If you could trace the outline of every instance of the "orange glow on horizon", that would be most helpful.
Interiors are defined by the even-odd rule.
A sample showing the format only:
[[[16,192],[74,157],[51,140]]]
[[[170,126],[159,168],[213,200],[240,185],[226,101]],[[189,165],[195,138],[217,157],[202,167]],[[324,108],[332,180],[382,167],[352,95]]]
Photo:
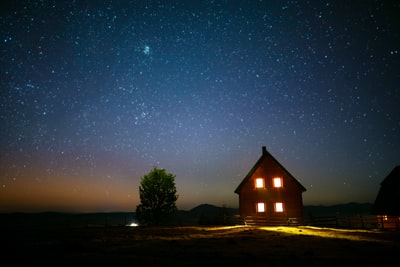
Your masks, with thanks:
[[[65,178],[54,177],[48,178],[45,177],[39,180],[27,179],[20,179],[8,184],[1,189],[0,200],[0,212],[13,212],[17,211],[24,212],[41,212],[50,211],[73,212],[117,211],[134,211],[139,200],[138,195],[134,186],[118,186],[111,183],[105,183],[93,181],[93,179]]]

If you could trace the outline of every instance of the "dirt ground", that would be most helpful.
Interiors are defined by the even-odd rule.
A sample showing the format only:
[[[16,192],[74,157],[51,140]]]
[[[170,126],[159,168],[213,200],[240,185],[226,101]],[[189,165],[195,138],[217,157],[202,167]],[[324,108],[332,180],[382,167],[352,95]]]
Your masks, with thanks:
[[[344,266],[368,264],[368,266],[375,264],[382,266],[387,263],[399,265],[400,231],[381,231],[349,230],[303,227],[258,227],[236,226],[234,227],[114,227],[47,229],[2,229],[1,234],[2,245],[1,254],[2,261],[9,261],[9,265],[18,266],[24,265],[31,266],[138,266],[326,266]]]

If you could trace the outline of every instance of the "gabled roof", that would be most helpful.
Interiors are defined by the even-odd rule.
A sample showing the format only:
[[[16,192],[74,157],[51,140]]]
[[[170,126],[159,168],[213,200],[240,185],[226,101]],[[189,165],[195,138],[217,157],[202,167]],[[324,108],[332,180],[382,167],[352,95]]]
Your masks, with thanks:
[[[379,215],[393,215],[395,216],[400,215],[400,164],[393,169],[385,179],[381,182],[381,186],[373,206],[373,213]]]
[[[250,178],[255,171],[256,171],[263,161],[267,157],[273,160],[287,175],[297,183],[301,191],[304,192],[306,191],[306,188],[302,185],[300,183],[290,172],[286,170],[286,168],[282,165],[267,151],[265,146],[263,146],[262,149],[262,155],[253,167],[239,185],[235,190],[234,192],[238,194],[240,190],[240,189]]]

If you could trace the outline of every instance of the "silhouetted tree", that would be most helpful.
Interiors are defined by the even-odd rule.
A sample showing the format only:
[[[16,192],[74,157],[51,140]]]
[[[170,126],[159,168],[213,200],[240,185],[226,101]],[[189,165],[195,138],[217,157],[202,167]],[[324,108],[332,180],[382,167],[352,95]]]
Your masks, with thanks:
[[[140,199],[141,203],[136,208],[136,217],[140,224],[149,225],[159,225],[167,222],[169,217],[177,210],[176,201],[178,197],[175,182],[175,174],[167,173],[165,169],[159,169],[153,166],[153,169],[147,174],[142,177],[139,189]]]

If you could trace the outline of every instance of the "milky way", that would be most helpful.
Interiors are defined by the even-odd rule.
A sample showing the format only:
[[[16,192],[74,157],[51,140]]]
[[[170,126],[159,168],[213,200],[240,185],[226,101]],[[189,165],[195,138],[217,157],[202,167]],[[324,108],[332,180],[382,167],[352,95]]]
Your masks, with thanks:
[[[238,207],[238,198],[233,191],[260,157],[263,145],[308,189],[303,195],[304,204],[331,204],[347,202],[373,202],[383,179],[400,161],[400,24],[398,20],[400,5],[397,1],[109,1],[44,1],[2,1],[1,6],[0,38],[1,68],[0,211],[35,211],[46,210],[91,211],[134,210],[139,201],[138,190],[140,178],[156,166],[176,175],[179,208],[188,209],[202,203]]]

